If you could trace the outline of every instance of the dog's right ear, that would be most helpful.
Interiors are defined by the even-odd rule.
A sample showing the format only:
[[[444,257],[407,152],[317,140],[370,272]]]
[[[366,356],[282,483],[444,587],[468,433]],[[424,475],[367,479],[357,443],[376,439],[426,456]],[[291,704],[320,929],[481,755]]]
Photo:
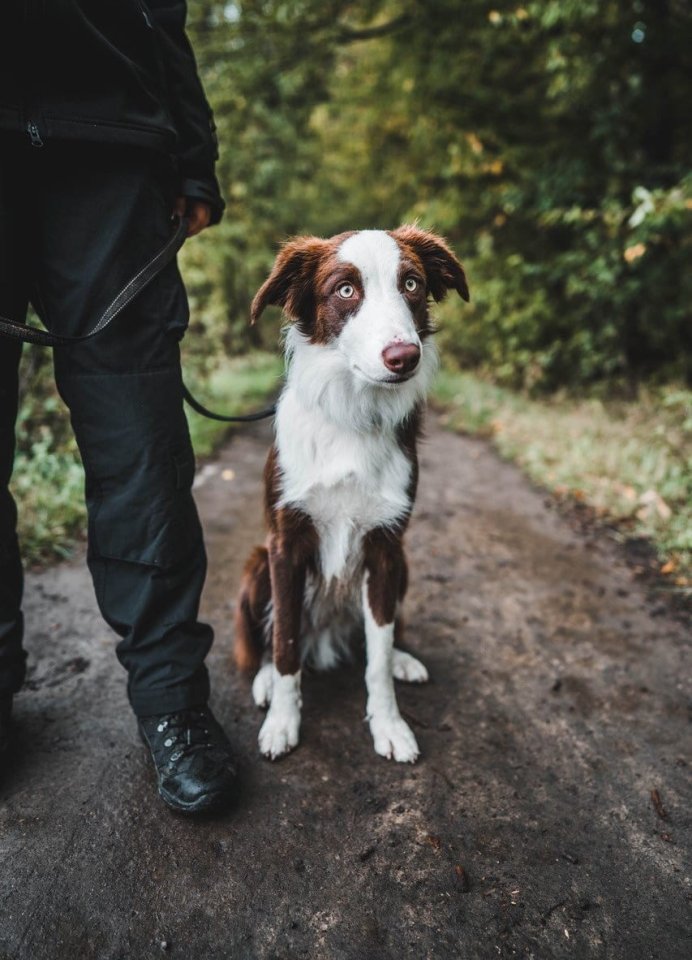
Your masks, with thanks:
[[[254,324],[267,306],[274,305],[281,306],[289,317],[308,330],[314,321],[315,304],[314,281],[316,270],[328,249],[328,241],[312,236],[304,236],[289,240],[278,254],[271,273],[254,298],[251,307],[251,323]]]

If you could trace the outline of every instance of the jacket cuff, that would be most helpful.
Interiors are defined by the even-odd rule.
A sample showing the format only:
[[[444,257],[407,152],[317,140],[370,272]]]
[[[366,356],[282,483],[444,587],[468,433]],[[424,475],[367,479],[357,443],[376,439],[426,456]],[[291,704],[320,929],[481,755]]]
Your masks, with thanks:
[[[181,185],[181,194],[187,198],[196,200],[200,200],[209,204],[211,208],[211,218],[210,225],[214,225],[220,222],[225,207],[225,203],[221,195],[216,181],[199,180],[190,178],[183,178]]]

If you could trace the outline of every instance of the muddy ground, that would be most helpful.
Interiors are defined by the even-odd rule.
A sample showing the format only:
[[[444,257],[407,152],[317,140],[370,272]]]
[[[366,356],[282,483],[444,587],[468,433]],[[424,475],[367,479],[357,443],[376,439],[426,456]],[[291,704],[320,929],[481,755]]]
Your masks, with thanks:
[[[16,700],[19,746],[0,783],[0,958],[16,960],[136,960],[166,956],[188,960],[398,960],[502,958],[637,960],[690,960],[689,668],[685,627],[637,582],[615,543],[574,530],[515,469],[501,462],[484,443],[444,433],[434,420],[425,447],[419,500],[408,541],[413,579],[408,601],[408,645],[431,670],[429,686],[399,686],[400,703],[419,740],[423,759],[415,766],[393,764],[374,755],[365,721],[362,666],[305,678],[302,744],[296,753],[275,765],[258,757],[255,744],[262,716],[251,703],[249,684],[230,669],[231,617],[240,568],[248,548],[261,537],[261,470],[270,434],[266,425],[237,435],[197,480],[211,563],[204,607],[218,634],[211,662],[214,707],[243,757],[244,793],[237,809],[220,819],[192,823],[162,807],[130,713],[111,635],[99,618],[82,561],[28,577],[26,607],[32,671],[29,686]]]

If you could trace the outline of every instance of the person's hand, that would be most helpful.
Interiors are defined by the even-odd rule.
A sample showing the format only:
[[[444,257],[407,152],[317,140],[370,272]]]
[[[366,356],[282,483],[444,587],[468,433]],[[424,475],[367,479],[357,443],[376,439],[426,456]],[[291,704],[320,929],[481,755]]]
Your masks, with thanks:
[[[203,201],[184,197],[180,197],[176,200],[175,207],[175,213],[179,216],[186,216],[188,220],[188,227],[187,236],[191,237],[196,235],[209,226],[211,218],[211,205]]]

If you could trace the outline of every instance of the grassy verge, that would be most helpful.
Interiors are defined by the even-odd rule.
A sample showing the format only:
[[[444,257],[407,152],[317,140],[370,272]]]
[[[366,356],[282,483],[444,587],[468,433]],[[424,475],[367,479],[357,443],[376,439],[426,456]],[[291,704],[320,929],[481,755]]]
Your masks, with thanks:
[[[446,422],[451,428],[490,438],[503,457],[515,461],[536,482],[561,498],[572,499],[589,505],[597,515],[614,522],[627,533],[649,537],[657,547],[662,571],[680,591],[692,592],[692,391],[671,387],[643,393],[636,402],[573,399],[563,395],[545,400],[533,400],[485,382],[470,374],[444,370],[438,376],[433,399],[446,410]]]
[[[76,542],[85,536],[86,514],[83,501],[84,480],[80,457],[73,438],[66,425],[67,414],[54,393],[35,400],[29,390],[23,401],[18,422],[18,446],[11,488],[19,510],[19,532],[23,557],[29,566],[67,558]],[[189,386],[204,404],[222,412],[243,413],[263,405],[278,386],[283,367],[282,359],[272,354],[255,354],[225,361],[203,382],[190,379]],[[193,444],[198,456],[208,456],[232,427],[226,424],[207,420],[190,411],[188,417]]]

